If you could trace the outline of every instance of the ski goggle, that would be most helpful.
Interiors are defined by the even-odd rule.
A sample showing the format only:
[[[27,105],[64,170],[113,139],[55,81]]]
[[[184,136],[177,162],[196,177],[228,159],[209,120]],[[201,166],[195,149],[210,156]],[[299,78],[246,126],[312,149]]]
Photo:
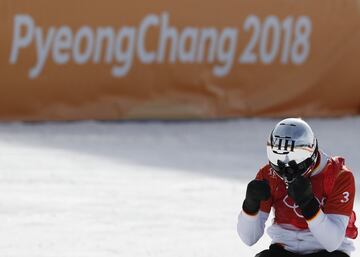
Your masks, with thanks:
[[[315,163],[318,151],[316,149],[312,155],[312,156],[299,163],[295,163],[297,162],[293,160],[287,163],[281,162],[283,161],[278,160],[276,165],[270,162],[270,165],[273,170],[282,178],[286,179],[287,180],[285,181],[290,183],[299,176],[304,176]]]

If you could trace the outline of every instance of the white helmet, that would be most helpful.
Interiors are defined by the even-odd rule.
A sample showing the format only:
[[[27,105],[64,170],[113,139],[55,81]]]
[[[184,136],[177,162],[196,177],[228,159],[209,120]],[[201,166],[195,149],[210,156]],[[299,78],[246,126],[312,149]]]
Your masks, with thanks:
[[[285,180],[285,182],[291,183],[298,175],[304,176],[310,173],[311,170],[316,162],[318,155],[318,143],[310,126],[306,122],[299,118],[287,118],[278,123],[270,134],[267,144],[267,156],[272,169],[276,171],[277,174]]]

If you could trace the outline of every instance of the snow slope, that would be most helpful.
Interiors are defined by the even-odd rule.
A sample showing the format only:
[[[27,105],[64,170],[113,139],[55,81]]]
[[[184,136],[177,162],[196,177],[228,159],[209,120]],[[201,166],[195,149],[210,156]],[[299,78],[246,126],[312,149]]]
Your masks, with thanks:
[[[254,177],[259,167],[266,162],[265,140],[277,120],[240,119],[229,121],[205,122],[88,122],[70,123],[0,124],[0,256],[13,257],[110,257],[114,256],[129,257],[218,257],[253,256],[270,244],[269,238],[265,236],[253,247],[248,247],[241,242],[236,233],[237,215],[241,207],[247,183]],[[309,120],[318,138],[321,147],[326,153],[346,156],[348,167],[353,168],[359,187],[360,175],[360,133],[360,117],[339,119]],[[357,251],[352,256],[360,256],[360,242],[356,240]],[[355,210],[360,213],[358,199]]]

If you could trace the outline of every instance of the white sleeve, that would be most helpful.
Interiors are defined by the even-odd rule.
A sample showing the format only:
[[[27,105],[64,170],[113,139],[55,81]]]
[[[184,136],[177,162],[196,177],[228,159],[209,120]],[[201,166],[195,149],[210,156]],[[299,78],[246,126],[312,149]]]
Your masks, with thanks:
[[[329,252],[337,250],[343,241],[345,237],[345,232],[350,218],[344,215],[334,214],[324,214],[321,208],[318,213],[314,218],[307,222],[310,230],[322,246]]]
[[[269,213],[264,212],[260,211],[255,215],[249,215],[247,214],[243,211],[241,211],[238,217],[237,230],[239,236],[245,244],[249,245],[250,246],[254,244],[261,238],[264,233],[265,223],[268,218],[269,214]]]

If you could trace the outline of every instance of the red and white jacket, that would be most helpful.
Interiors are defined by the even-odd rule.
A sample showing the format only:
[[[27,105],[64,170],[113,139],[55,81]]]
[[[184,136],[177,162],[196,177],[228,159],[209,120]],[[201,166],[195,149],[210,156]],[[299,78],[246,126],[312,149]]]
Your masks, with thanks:
[[[270,199],[261,203],[260,210],[256,215],[249,215],[243,211],[239,214],[238,219],[237,231],[242,241],[248,245],[253,245],[261,238],[264,232],[265,223],[268,218],[271,208],[273,208],[274,214],[273,224],[269,227],[267,231],[272,240],[272,244],[279,244],[289,251],[302,254],[307,254],[323,250],[331,252],[337,250],[343,251],[349,255],[354,249],[352,239],[356,238],[357,234],[357,229],[354,224],[356,218],[353,208],[355,193],[355,184],[353,175],[349,169],[345,166],[343,157],[331,158],[321,152],[319,164],[312,173],[310,178],[312,185],[314,195],[320,204],[321,208],[314,218],[310,220],[305,220],[299,208],[287,194],[286,188],[282,179],[267,165],[260,169],[256,177],[258,179],[264,179],[268,180],[271,190],[271,195]]]

